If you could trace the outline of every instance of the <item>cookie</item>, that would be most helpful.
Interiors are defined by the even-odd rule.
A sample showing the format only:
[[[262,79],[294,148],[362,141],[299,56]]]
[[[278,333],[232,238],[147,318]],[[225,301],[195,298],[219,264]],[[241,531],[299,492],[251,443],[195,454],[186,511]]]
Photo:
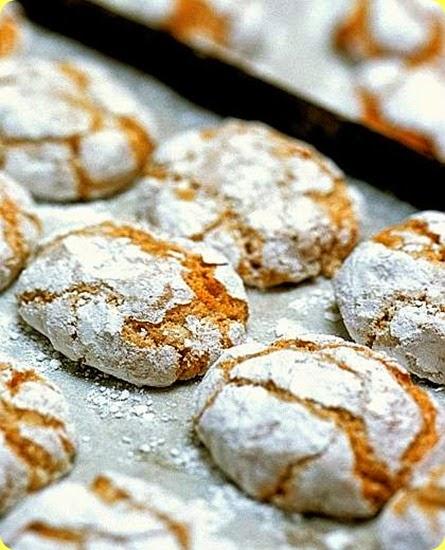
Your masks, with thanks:
[[[5,6],[0,13],[0,60],[17,53],[21,49],[23,37],[22,34],[21,21],[16,9],[11,6]]]
[[[441,9],[434,1],[428,0],[354,0],[349,10],[336,29],[334,37],[337,49],[354,61],[361,61],[378,58],[393,57],[414,64],[424,63],[445,54],[445,18]]]
[[[28,193],[3,173],[0,171],[0,292],[8,287],[16,278],[24,267],[40,236],[41,230],[40,222],[33,210],[33,205]]]
[[[0,363],[0,514],[27,495],[49,484],[67,473],[71,470],[75,452],[72,427],[69,421],[66,402],[59,389],[30,367]]]
[[[425,467],[421,469],[407,487],[397,493],[386,507],[377,524],[378,535],[382,550],[419,550],[439,548],[445,537],[445,468],[444,457],[445,448],[443,442],[439,447],[438,451]]]
[[[154,148],[151,116],[140,107],[128,92],[112,81],[109,74],[96,67],[76,62],[58,62],[32,59],[5,62],[0,68],[0,146],[2,150],[1,164],[3,169],[40,199],[57,202],[87,200],[109,196],[128,186],[142,171]]]
[[[394,493],[408,481],[414,467],[437,443],[436,406],[424,391],[414,385],[406,371],[384,355],[334,337],[312,335],[294,339],[277,341],[269,345],[247,344],[228,351],[209,371],[198,389],[195,423],[198,435],[219,467],[248,494],[258,500],[271,503],[289,512],[312,513],[345,519],[370,517],[377,513]]]
[[[363,123],[421,152],[445,161],[445,111],[442,100],[445,93],[445,68],[435,64],[425,65],[418,67],[408,67],[395,60],[372,62],[364,65],[357,75],[357,91],[360,113]]]
[[[257,0],[159,0],[147,2],[141,2],[137,0],[95,0],[96,3],[152,27],[164,30],[179,40],[201,49],[212,51],[216,48],[228,49],[241,53],[252,53],[260,47],[263,41],[263,7],[261,2]]]
[[[178,380],[186,380],[200,375],[217,359],[224,349],[243,341],[248,314],[247,298],[241,280],[220,254],[193,244],[169,242],[135,226],[105,222],[99,225],[79,229],[56,239],[41,250],[37,258],[22,275],[18,284],[18,306],[21,317],[34,328],[48,337],[55,348],[74,361],[79,361],[137,385],[167,386]]]
[[[173,137],[159,148],[147,177],[136,185],[133,194],[135,216],[170,234],[204,242],[226,255],[247,284],[255,287],[266,288],[285,283],[297,283],[320,274],[331,277],[357,241],[358,225],[351,198],[342,174],[337,167],[306,144],[289,138],[262,124],[237,121],[229,121],[216,128],[207,130],[191,130]]]
[[[205,514],[178,500],[155,485],[111,472],[98,475],[88,486],[77,483],[63,482],[30,499],[8,517],[0,526],[0,534],[7,544],[16,550],[26,550],[30,548],[38,550],[85,548],[92,550],[113,550],[117,548],[136,550],[158,549],[167,550],[231,550],[231,544],[217,539],[210,533]]]
[[[347,260],[334,282],[336,296],[344,322],[353,339],[374,349],[386,352],[415,374],[437,383],[445,383],[445,357],[443,353],[445,342],[445,213],[429,211],[417,214],[399,224],[385,229],[358,247]]]

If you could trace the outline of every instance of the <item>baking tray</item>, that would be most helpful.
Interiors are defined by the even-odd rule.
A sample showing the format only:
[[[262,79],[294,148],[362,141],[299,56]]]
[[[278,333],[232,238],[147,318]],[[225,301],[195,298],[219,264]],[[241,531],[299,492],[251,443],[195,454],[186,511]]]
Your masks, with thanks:
[[[318,518],[284,514],[272,506],[258,503],[248,498],[225,478],[213,465],[206,452],[194,439],[191,430],[191,418],[197,381],[177,385],[168,389],[140,389],[69,361],[53,350],[47,340],[21,323],[17,317],[13,287],[0,295],[0,357],[19,362],[23,361],[33,366],[60,385],[69,401],[78,434],[79,448],[76,465],[69,479],[88,481],[100,470],[111,469],[158,483],[186,500],[199,500],[206,509],[214,512],[215,529],[243,549],[313,550],[379,550],[374,533],[374,522],[341,523]],[[287,286],[267,292],[248,290],[252,310],[248,337],[268,342],[279,335],[299,328],[306,332],[319,332],[347,336],[334,302],[331,282],[321,278],[297,287]],[[184,128],[206,126],[219,122],[218,116],[192,104],[153,78],[69,40],[31,26],[29,31],[32,50],[43,56],[56,57],[77,57],[102,64],[119,80],[131,88],[140,101],[158,112],[161,140]],[[112,215],[124,218],[128,217],[127,198],[124,194],[110,200],[69,206],[37,205],[43,221],[46,235],[84,223],[94,223]],[[368,235],[389,223],[397,222],[414,211],[413,207],[363,182],[350,179],[362,213],[364,236]],[[441,402],[445,404],[440,388],[429,388]]]
[[[322,83],[329,88],[330,80],[317,78],[301,93],[301,78],[302,64],[313,58],[311,24],[320,24],[319,15],[328,14],[330,21],[348,0],[298,0],[265,0],[268,41],[260,58],[254,63],[239,56],[219,56],[194,49],[174,39],[166,32],[150,28],[139,22],[107,9],[91,0],[20,0],[30,18],[52,30],[62,33],[158,78],[192,101],[221,115],[261,120],[290,135],[308,141],[337,162],[348,174],[363,179],[383,189],[390,189],[400,197],[425,208],[444,205],[442,187],[445,180],[445,164],[415,151],[356,122],[336,109],[328,109],[308,96],[315,96],[311,89]],[[317,100],[334,97],[333,90],[318,94]],[[329,30],[320,33],[327,40],[330,36]],[[311,73],[317,77],[320,73],[312,67]],[[321,31],[315,28],[315,36]]]

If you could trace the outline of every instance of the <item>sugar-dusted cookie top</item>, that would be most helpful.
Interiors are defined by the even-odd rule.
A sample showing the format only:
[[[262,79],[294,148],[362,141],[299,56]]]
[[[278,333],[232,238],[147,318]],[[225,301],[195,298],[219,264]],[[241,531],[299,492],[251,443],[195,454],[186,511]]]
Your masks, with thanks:
[[[0,171],[0,291],[4,290],[14,281],[25,265],[36,244],[41,232],[41,228],[39,220],[33,209],[32,201],[28,193],[4,173]]]
[[[139,183],[133,192],[135,217],[149,222],[167,233],[203,242],[223,252],[229,259],[247,284],[262,288],[289,282],[297,283],[320,274],[331,276],[354,246],[358,232],[358,225],[351,198],[342,174],[338,168],[308,145],[285,136],[262,124],[237,121],[229,121],[214,129],[188,131],[170,139],[160,147],[149,175]]]
[[[269,345],[247,344],[228,351],[209,371],[198,389],[196,424],[197,433],[215,461],[228,476],[250,495],[259,500],[272,503],[288,511],[319,514],[341,518],[363,518],[373,516],[398,489],[408,482],[414,468],[436,445],[438,438],[436,406],[424,391],[414,385],[404,369],[384,355],[334,337],[309,334],[298,339],[277,341]]]
[[[387,57],[399,58],[412,64],[430,61],[445,54],[445,18],[441,9],[434,0],[353,0],[348,11],[335,30],[335,43],[339,50],[355,61]]]
[[[108,196],[128,186],[141,172],[150,156],[154,146],[152,117],[137,103],[130,93],[113,81],[108,73],[96,67],[76,62],[59,62],[29,58],[25,60],[4,62],[0,68],[0,145],[2,149],[2,168],[40,199],[51,201],[67,201],[88,200]]]
[[[34,370],[25,366],[0,363],[0,513],[11,507],[28,494],[40,489],[59,478],[71,470],[75,452],[75,443],[65,400],[59,389]]]
[[[357,247],[339,272],[334,282],[337,299],[343,319],[350,334],[357,341],[375,349],[387,352],[413,373],[438,383],[445,383],[445,358],[443,353],[445,342],[445,213],[429,211],[417,214],[398,224],[385,229]]]
[[[105,222],[100,225],[79,229],[58,238],[43,247],[36,259],[23,274],[18,285],[18,305],[20,314],[26,322],[49,338],[55,348],[73,360],[81,360],[86,364],[138,385],[168,386],[177,380],[189,379],[201,374],[217,359],[224,349],[243,342],[248,314],[247,300],[242,282],[224,257],[215,251],[192,243],[180,243],[164,240],[137,226]]]
[[[444,161],[445,157],[445,109],[443,103],[443,97],[445,93],[445,64],[433,64],[411,67],[394,60],[368,62],[358,71],[357,92],[361,109],[361,118],[364,123],[413,148]]]
[[[177,499],[155,485],[109,471],[96,476],[88,487],[78,483],[63,482],[29,499],[0,525],[0,534],[8,545],[15,550],[31,549],[35,550],[87,548],[91,550],[112,550],[116,549],[147,550],[231,550],[233,546],[229,542],[217,539],[211,532],[209,521],[203,511]]]
[[[391,500],[380,517],[377,525],[379,541],[383,550],[418,550],[439,548],[445,539],[445,447],[443,439],[436,450],[416,474],[408,485],[397,493]]]
[[[95,0],[95,2],[142,23],[167,31],[177,39],[204,50],[212,50],[222,48],[232,50],[239,53],[254,53],[263,43],[264,12],[261,0],[151,0],[145,3],[138,0]]]

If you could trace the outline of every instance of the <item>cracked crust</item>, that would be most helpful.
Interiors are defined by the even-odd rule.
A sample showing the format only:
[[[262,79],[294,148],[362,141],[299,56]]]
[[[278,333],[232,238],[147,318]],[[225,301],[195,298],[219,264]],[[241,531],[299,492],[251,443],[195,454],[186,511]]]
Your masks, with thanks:
[[[444,442],[443,440],[427,462],[414,477],[407,487],[397,493],[386,507],[377,525],[379,538],[383,550],[413,550],[438,547],[445,538],[445,487]]]
[[[397,225],[385,229],[368,241],[360,245],[347,260],[334,281],[337,300],[348,331],[357,342],[388,353],[417,375],[437,383],[445,383],[445,357],[444,353],[445,331],[445,214],[438,212],[420,213]]]
[[[445,139],[443,130],[445,119],[442,99],[445,92],[445,77],[442,64],[437,63],[410,67],[393,60],[385,60],[364,64],[358,75],[357,93],[361,106],[361,118],[365,124],[425,154],[445,160]]]
[[[146,178],[139,183],[131,193],[135,216],[170,234],[187,238],[213,246],[227,256],[247,284],[261,288],[266,288],[285,283],[297,283],[320,274],[331,277],[355,245],[358,235],[358,224],[351,199],[342,174],[334,165],[306,144],[290,139],[261,124],[230,121],[213,130],[190,131],[176,136],[160,148]]]
[[[11,6],[6,6],[2,11],[0,15],[0,61],[18,52],[21,48],[23,39],[20,18],[16,10]]]
[[[438,441],[436,407],[426,393],[414,385],[406,372],[389,358],[358,345],[349,343],[338,338],[316,335],[293,340],[279,340],[270,345],[249,344],[229,350],[208,372],[198,391],[198,402],[195,423],[197,433],[223,471],[251,496],[293,512],[314,513],[341,518],[363,518],[375,515],[396,491],[407,483],[415,467],[426,458]]]
[[[18,288],[19,312],[25,321],[48,337],[56,349],[68,357],[138,385],[168,386],[178,380],[186,380],[203,374],[224,349],[243,342],[248,316],[248,303],[242,283],[225,258],[213,251],[188,242],[167,242],[136,226],[105,222],[100,225],[83,228],[57,238],[42,248],[36,260],[22,275]]]
[[[107,472],[97,476],[88,486],[66,482],[50,489],[31,499],[9,517],[0,527],[5,542],[16,550],[28,548],[85,548],[111,550],[117,547],[144,550],[148,548],[161,548],[165,550],[184,550],[231,549],[231,544],[215,539],[209,532],[206,515],[178,500],[155,485],[111,472]]]
[[[441,56],[445,50],[445,19],[440,8],[428,0],[354,0],[351,8],[335,30],[334,37],[334,44],[337,49],[352,60],[358,62],[373,59],[393,57],[402,59],[412,65],[428,62]]]
[[[24,267],[40,236],[41,226],[39,219],[33,211],[33,204],[27,193],[8,177],[0,171],[0,292],[8,287],[17,277]]]
[[[154,27],[163,29],[179,40],[205,50],[226,49],[241,53],[251,53],[260,47],[263,37],[263,6],[258,0],[194,0],[156,0],[143,3],[133,0],[94,0],[106,7]]]
[[[71,470],[75,452],[72,428],[68,419],[66,402],[58,389],[35,371],[29,368],[0,363],[0,514],[14,505],[28,494],[36,491],[56,480]]]
[[[126,187],[141,173],[154,148],[153,132],[154,128],[150,114],[142,110],[130,94],[111,81],[109,75],[96,67],[70,62],[55,62],[34,59],[7,62],[0,70],[0,146],[2,150],[0,161],[3,169],[40,199],[59,202],[97,199],[111,195]]]

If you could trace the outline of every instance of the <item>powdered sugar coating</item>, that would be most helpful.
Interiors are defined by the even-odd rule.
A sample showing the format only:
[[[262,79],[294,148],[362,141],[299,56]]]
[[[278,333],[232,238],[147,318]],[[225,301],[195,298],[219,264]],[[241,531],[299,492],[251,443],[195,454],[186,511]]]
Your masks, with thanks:
[[[58,388],[45,379],[34,370],[24,366],[14,366],[0,362],[0,513],[11,507],[28,494],[49,484],[71,470],[75,451],[73,439],[73,431],[68,419],[67,405]]]
[[[439,547],[445,537],[445,471],[444,458],[445,446],[443,440],[424,466],[418,471],[409,485],[394,496],[379,519],[378,526],[379,541],[383,550],[421,550]]]
[[[75,62],[57,62],[38,59],[3,62],[0,68],[0,144],[3,150],[2,161],[3,169],[32,192],[36,197],[51,201],[69,201],[93,199],[110,195],[127,186],[143,169],[153,150],[153,124],[151,115],[140,107],[129,93],[113,82],[107,73],[96,67]]]
[[[252,53],[261,45],[263,37],[264,16],[262,3],[258,0],[152,0],[148,2],[144,0],[95,0],[95,2],[126,16],[153,27],[165,30],[178,39],[199,48],[212,51],[220,48],[229,49],[242,53]]]
[[[358,76],[358,92],[362,106],[362,118],[364,122],[397,139],[421,151],[445,160],[445,108],[443,102],[445,91],[445,72],[439,64],[429,64],[418,67],[407,67],[394,60],[374,62],[364,65]]]
[[[0,292],[8,287],[15,279],[23,268],[35,246],[40,235],[40,222],[33,210],[33,205],[28,193],[5,174],[0,171]]]
[[[412,62],[424,62],[443,55],[445,44],[445,18],[441,9],[436,3],[430,0],[354,0],[350,9],[336,31],[336,44],[341,51],[356,61],[386,57],[394,57]]]
[[[16,550],[54,550],[84,548],[91,550],[113,550],[117,548],[136,550],[158,549],[167,550],[232,550],[232,545],[226,541],[216,539],[211,533],[206,518],[195,509],[173,497],[158,486],[111,472],[106,472],[97,476],[88,487],[76,483],[64,482],[30,499],[0,525],[0,532],[6,543]]]
[[[355,244],[359,230],[351,199],[341,172],[332,163],[306,144],[286,137],[262,124],[230,121],[212,130],[192,130],[178,135],[160,146],[154,159],[157,165],[152,168],[149,175],[133,189],[135,218],[149,222],[167,233],[202,241],[224,253],[236,268],[247,284],[264,288],[287,282],[297,283],[320,274],[332,275]]]
[[[270,345],[250,344],[229,350],[209,371],[199,387],[196,423],[197,433],[223,471],[251,496],[291,511],[317,513],[341,518],[368,517],[376,513],[399,487],[407,482],[416,463],[425,457],[437,443],[436,406],[423,391],[413,385],[407,373],[387,357],[334,337],[309,335],[293,340],[279,340]]]
[[[18,302],[20,314],[26,322],[49,338],[55,348],[71,359],[91,366],[137,385],[167,386],[179,379],[184,380],[202,374],[224,349],[243,342],[248,314],[247,300],[242,283],[225,258],[213,251],[205,251],[200,245],[167,242],[138,227],[105,222],[100,225],[83,228],[56,239],[43,248],[35,261],[22,275],[18,284]]]
[[[10,56],[19,52],[21,48],[23,39],[21,25],[21,21],[16,9],[12,6],[5,6],[0,13],[0,60]]]
[[[443,353],[445,336],[445,213],[429,211],[417,214],[398,225],[388,228],[362,244],[355,250],[345,263],[334,282],[337,299],[346,326],[353,339],[376,349],[385,351],[414,373],[438,383],[445,383],[445,358]]]

